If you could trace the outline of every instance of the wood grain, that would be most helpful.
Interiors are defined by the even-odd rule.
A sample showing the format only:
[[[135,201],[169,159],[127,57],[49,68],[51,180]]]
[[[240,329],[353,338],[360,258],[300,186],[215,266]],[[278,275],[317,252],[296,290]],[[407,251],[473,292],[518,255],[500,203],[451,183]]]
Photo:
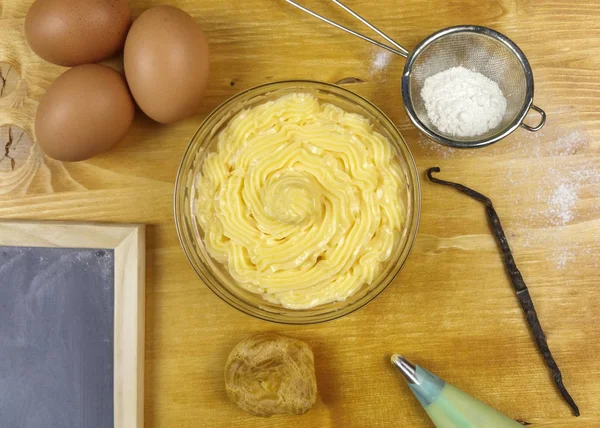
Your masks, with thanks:
[[[115,381],[114,397],[115,403],[114,412],[115,428],[144,428],[144,373],[145,339],[145,226],[129,226],[129,232],[114,249],[115,263],[115,324],[114,375]]]
[[[426,427],[431,425],[415,398],[388,362],[390,353],[400,352],[510,416],[540,427],[600,427],[600,348],[598,275],[600,268],[600,2],[587,0],[452,0],[440,2],[421,0],[346,0],[348,5],[374,22],[410,50],[428,34],[443,27],[467,23],[489,26],[506,34],[524,50],[532,65],[536,83],[535,102],[549,113],[546,128],[534,135],[522,129],[495,145],[475,151],[458,151],[441,147],[419,135],[407,118],[401,103],[400,79],[404,62],[350,36],[322,24],[278,0],[170,0],[193,15],[204,28],[210,40],[212,73],[205,103],[194,117],[172,126],[158,126],[139,113],[128,136],[112,152],[84,163],[66,164],[45,159],[33,144],[29,159],[13,172],[0,172],[0,218],[134,222],[147,223],[146,427],[290,427]],[[348,78],[358,82],[344,85],[375,102],[393,119],[407,140],[421,172],[434,165],[442,167],[442,177],[473,186],[493,199],[565,380],[583,415],[574,419],[558,394],[537,351],[508,280],[481,206],[457,193],[423,181],[421,228],[410,259],[393,285],[374,302],[355,314],[331,323],[307,327],[278,326],[250,318],[225,305],[198,280],[181,251],[173,224],[172,203],[174,176],[186,145],[203,118],[220,103],[239,91],[267,81],[301,78],[335,82]],[[314,347],[320,396],[317,406],[304,417],[260,419],[244,414],[226,399],[222,371],[230,349],[247,334],[263,331],[278,332],[307,341]],[[0,62],[12,63],[22,78],[10,94],[0,99],[0,124],[15,124],[32,135],[33,113],[42,94],[63,69],[46,63],[31,53],[23,40],[22,23],[31,0],[0,0]],[[362,29],[328,2],[306,0],[302,3],[343,23]],[[130,0],[135,16],[149,6],[166,3],[154,0]]]

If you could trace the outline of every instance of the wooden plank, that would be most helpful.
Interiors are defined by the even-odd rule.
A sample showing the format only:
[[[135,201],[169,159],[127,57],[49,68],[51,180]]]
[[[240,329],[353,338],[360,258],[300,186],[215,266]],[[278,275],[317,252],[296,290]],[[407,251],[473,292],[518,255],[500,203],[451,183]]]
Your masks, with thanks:
[[[541,427],[600,427],[600,330],[596,327],[600,306],[597,280],[600,269],[600,116],[597,109],[600,89],[600,2],[586,0],[500,1],[352,0],[344,1],[410,50],[428,34],[450,25],[471,24],[487,25],[506,34],[523,49],[532,65],[536,85],[535,102],[548,112],[548,125],[536,135],[520,129],[505,140],[482,150],[453,151],[430,142],[415,130],[402,108],[400,81],[404,61],[306,16],[279,0],[171,0],[167,3],[186,9],[206,30],[211,48],[211,76],[204,104],[194,117],[168,127],[156,125],[139,113],[127,137],[111,152],[83,163],[65,164],[42,157],[33,144],[30,157],[20,159],[14,172],[0,170],[0,214],[1,218],[148,223],[145,422],[147,427],[288,427],[385,427],[396,425],[411,428],[431,426],[417,402],[387,362],[390,354],[398,351],[507,414]],[[445,178],[458,180],[492,196],[535,302],[553,352],[562,369],[567,386],[582,410],[582,418],[573,418],[555,390],[534,345],[509,284],[480,206],[449,190],[423,182],[421,227],[415,246],[399,277],[379,298],[362,310],[336,322],[306,327],[279,326],[252,319],[221,302],[196,277],[179,246],[173,220],[172,199],[175,174],[187,143],[207,113],[238,91],[269,81],[298,78],[335,82],[352,76],[363,82],[343,85],[375,102],[394,121],[409,144],[420,170],[439,164]],[[263,331],[283,333],[307,341],[315,350],[320,401],[305,417],[259,419],[243,413],[228,401],[223,384],[223,369],[229,350],[246,335]],[[12,63],[23,77],[8,96],[0,98],[0,125],[12,123],[32,133],[35,108],[48,85],[65,69],[43,62],[30,51],[23,38],[22,22],[32,0],[0,0],[0,62]],[[328,2],[305,0],[301,2],[342,23],[365,30]],[[159,1],[129,0],[135,16]],[[560,190],[571,189],[576,197],[560,201]]]
[[[5,220],[0,223],[0,245],[17,246],[59,247],[116,249],[136,231],[141,226],[131,225],[116,225],[96,223],[81,224],[65,222],[35,222],[15,220],[11,221]]]
[[[115,428],[144,427],[144,363],[145,275],[145,241],[144,226],[129,227],[130,233],[121,241],[115,249],[115,388],[114,392],[115,402]]]

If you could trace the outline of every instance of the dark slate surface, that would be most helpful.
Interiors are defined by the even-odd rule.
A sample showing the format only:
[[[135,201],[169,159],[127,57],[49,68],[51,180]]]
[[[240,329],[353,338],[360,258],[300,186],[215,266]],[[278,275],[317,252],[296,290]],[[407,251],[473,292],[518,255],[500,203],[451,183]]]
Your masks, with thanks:
[[[114,252],[110,250],[0,247],[0,427],[31,428],[111,428],[115,425],[113,419]]]

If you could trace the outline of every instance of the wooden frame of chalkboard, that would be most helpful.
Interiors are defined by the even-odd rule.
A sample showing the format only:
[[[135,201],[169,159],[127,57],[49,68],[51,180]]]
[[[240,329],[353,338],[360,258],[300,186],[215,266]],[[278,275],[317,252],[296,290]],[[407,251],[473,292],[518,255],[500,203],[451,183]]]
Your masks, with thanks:
[[[82,249],[105,249],[114,251],[114,386],[113,394],[114,406],[114,428],[144,428],[144,357],[145,283],[145,229],[143,225],[102,224],[55,222],[0,221],[0,246],[15,247],[69,248]]]

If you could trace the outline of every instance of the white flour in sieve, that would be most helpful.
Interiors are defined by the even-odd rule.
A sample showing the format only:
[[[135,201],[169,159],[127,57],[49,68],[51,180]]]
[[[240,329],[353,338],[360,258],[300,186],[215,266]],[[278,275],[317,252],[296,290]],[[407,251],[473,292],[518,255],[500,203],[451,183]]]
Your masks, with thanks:
[[[499,125],[506,111],[507,104],[506,99],[497,83],[481,74],[460,66],[451,68],[433,75],[427,78],[421,91],[421,96],[425,103],[427,114],[432,123],[442,133],[460,137],[474,137],[484,134]]]

